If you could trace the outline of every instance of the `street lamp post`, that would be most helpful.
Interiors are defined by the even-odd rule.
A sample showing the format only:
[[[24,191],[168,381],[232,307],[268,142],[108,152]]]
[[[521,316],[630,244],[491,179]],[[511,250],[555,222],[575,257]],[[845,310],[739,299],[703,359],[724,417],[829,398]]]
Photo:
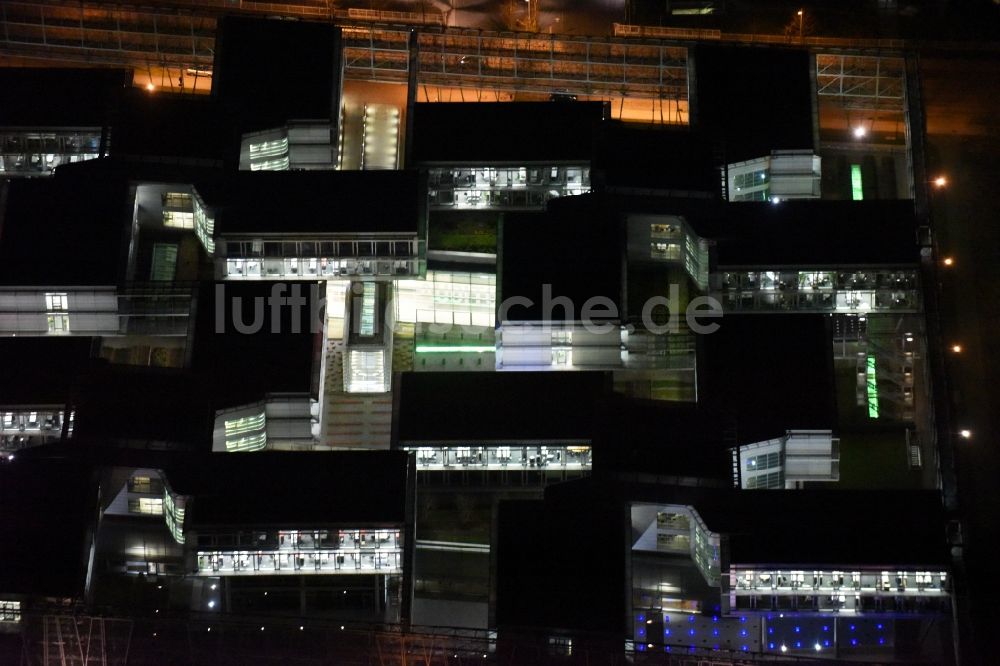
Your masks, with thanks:
[[[797,13],[799,20],[799,37],[801,42],[803,36],[803,27],[804,13],[801,8]]]

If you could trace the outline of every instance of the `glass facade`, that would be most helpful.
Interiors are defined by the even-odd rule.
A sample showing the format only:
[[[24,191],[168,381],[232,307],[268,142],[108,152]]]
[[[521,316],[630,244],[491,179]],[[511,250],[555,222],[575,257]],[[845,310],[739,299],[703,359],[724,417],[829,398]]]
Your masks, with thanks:
[[[592,465],[591,447],[586,445],[483,446],[478,444],[465,446],[403,447],[406,451],[415,451],[418,470],[480,469],[488,470],[555,468],[590,470]]]
[[[709,270],[709,254],[707,241],[693,232],[681,216],[628,215],[628,247],[629,259],[641,262],[655,261],[675,264],[683,268],[691,279],[702,292],[708,290]]]
[[[331,129],[329,124],[299,121],[289,121],[288,125],[243,135],[241,143],[239,169],[243,171],[268,171],[311,170],[315,169],[330,170],[335,168],[331,143]]]
[[[949,592],[949,577],[947,572],[918,570],[855,570],[851,571],[780,569],[733,565],[729,573],[729,603],[733,610],[817,612],[887,612],[923,610],[941,610],[942,602],[946,608]]]
[[[196,235],[209,255],[214,255],[215,249],[215,241],[214,237],[215,225],[214,217],[206,207],[200,197],[195,194],[193,205],[193,215]]]
[[[194,223],[193,202],[190,194],[185,192],[165,192],[161,197],[163,222],[165,227],[185,229],[194,229]]]
[[[877,419],[880,413],[876,366],[876,358],[872,355],[866,355],[865,376],[867,408],[869,418]]]
[[[190,229],[194,229],[194,216],[192,212],[177,212],[164,210],[163,217],[164,226],[172,228]]]
[[[0,408],[0,450],[8,455],[21,449],[60,439],[62,435],[64,412],[56,409],[39,407],[25,408]]]
[[[692,509],[695,520],[692,525],[691,538],[692,545],[691,554],[693,561],[710,585],[715,586],[719,584],[720,577],[719,544],[719,536],[708,529]]]
[[[400,529],[340,529],[260,531],[198,536],[197,571],[199,575],[217,576],[221,575],[390,574],[402,574],[402,542]]]
[[[101,132],[99,128],[75,129],[24,130],[12,128],[0,128],[0,176],[29,176],[50,175],[57,166],[94,159],[99,156]]]
[[[64,311],[68,309],[68,294],[63,292],[64,293],[46,293],[45,295],[46,309],[50,311]]]
[[[782,437],[749,444],[731,449],[733,464],[733,482],[735,487],[746,489],[792,489],[800,487],[803,482],[827,482],[840,480],[840,440],[828,430],[790,430]]]
[[[165,491],[163,501],[165,521],[169,530],[175,541],[179,544],[185,544],[184,527],[184,522],[186,498],[182,496],[175,496],[167,488]]]
[[[917,272],[909,269],[887,270],[874,268],[855,271],[814,270],[810,271],[776,270],[729,271],[713,274],[711,282],[716,290],[712,295],[719,299],[726,311],[764,311],[787,310],[856,313],[888,311],[899,312],[918,312],[922,309]]]
[[[131,284],[121,291],[108,287],[84,288],[63,292],[48,292],[45,288],[27,289],[0,289],[0,334],[37,335],[79,335],[83,336],[158,335],[187,336],[191,304],[191,288],[177,288],[168,281]]]
[[[138,497],[129,499],[129,513],[151,515],[163,515],[164,511],[162,498]]]
[[[543,209],[548,199],[590,192],[590,167],[582,164],[566,166],[481,167],[471,168],[434,168],[429,170],[429,204],[432,209],[470,209],[483,208],[506,209]]]
[[[176,268],[178,252],[178,245],[170,243],[154,243],[153,250],[150,278],[153,281],[173,281],[176,273]]]
[[[227,452],[249,452],[263,450],[267,445],[267,438],[266,433],[260,433],[230,440],[227,439],[226,446]]]
[[[287,157],[288,153],[288,137],[281,137],[270,141],[263,141],[250,144],[250,159],[257,161],[279,157]],[[251,166],[250,171],[260,171],[262,169]]]
[[[68,297],[68,293],[45,293],[45,302],[46,310],[50,313],[46,316],[47,328],[48,334],[65,334],[69,333]]]
[[[396,282],[397,321],[403,322],[448,324],[493,327],[495,323],[496,299],[496,275],[491,273],[473,273],[442,271],[427,271],[425,280],[400,280]]]
[[[7,623],[19,623],[21,620],[21,602],[12,600],[0,600],[0,622]]]
[[[222,276],[227,279],[269,279],[278,278],[372,276],[403,276],[420,274],[419,242],[411,236],[382,236],[378,237],[342,239],[320,238],[280,240],[243,239],[228,237],[224,239],[225,258],[220,258]]]
[[[376,288],[374,283],[368,282],[363,284],[362,289],[362,299],[358,332],[359,336],[370,337],[375,334],[376,304]]]
[[[682,505],[656,505],[633,503],[631,507],[632,532],[640,535],[631,546],[634,552],[687,554],[709,586],[718,587],[720,579],[720,536],[709,529],[693,507]]]
[[[266,422],[266,413],[262,411],[254,415],[224,421],[225,437],[225,451],[230,452],[250,452],[264,449],[267,445]]]
[[[768,156],[728,165],[725,171],[728,177],[727,192],[729,201],[769,201],[776,202],[789,199],[819,198],[821,193],[821,158],[810,151],[788,150],[775,150]]]
[[[370,350],[358,349],[351,349],[349,353],[349,358],[344,367],[344,383],[345,391],[352,393],[382,393],[388,391],[388,377],[385,366],[385,351],[381,349]]]
[[[780,467],[781,463],[781,455],[779,451],[750,457],[746,459],[745,466],[745,471],[761,471],[773,468]]]

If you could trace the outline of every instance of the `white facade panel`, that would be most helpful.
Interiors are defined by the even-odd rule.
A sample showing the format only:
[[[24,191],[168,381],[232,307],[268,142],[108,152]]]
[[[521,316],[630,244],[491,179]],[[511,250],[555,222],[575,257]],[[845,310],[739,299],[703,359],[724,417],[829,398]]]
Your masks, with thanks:
[[[595,366],[604,367],[621,365],[621,351],[617,346],[613,347],[599,347],[595,346],[579,347],[574,345],[572,352],[573,365],[577,367],[590,366]]]

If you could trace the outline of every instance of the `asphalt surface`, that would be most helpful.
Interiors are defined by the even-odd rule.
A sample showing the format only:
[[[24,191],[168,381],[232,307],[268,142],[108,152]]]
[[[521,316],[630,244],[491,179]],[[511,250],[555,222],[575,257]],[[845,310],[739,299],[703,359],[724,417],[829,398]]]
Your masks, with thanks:
[[[997,193],[1000,176],[1000,59],[989,57],[923,57],[921,69],[928,135],[929,177],[945,176],[949,183],[943,188],[930,187],[934,232],[941,257],[952,256],[954,265],[941,272],[941,319],[944,345],[961,344],[961,353],[948,352],[949,391],[952,402],[958,490],[967,565],[971,627],[965,627],[966,654],[978,653],[978,663],[996,663],[987,650],[998,615],[993,568],[996,544],[1000,542],[1000,456],[995,415],[1000,408],[1000,348],[992,339],[1000,327],[1000,282],[996,275],[1000,260],[1000,198]],[[967,427],[973,434],[967,441],[956,434]]]

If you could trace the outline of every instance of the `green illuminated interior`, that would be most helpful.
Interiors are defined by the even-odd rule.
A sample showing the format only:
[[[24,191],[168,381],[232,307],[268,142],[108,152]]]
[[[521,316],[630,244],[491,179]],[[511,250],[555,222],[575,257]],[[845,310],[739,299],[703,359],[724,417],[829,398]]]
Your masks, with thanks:
[[[868,355],[866,361],[866,375],[868,414],[870,418],[879,418],[879,406],[876,371],[876,361],[874,355]]]
[[[445,346],[423,345],[417,345],[415,351],[418,353],[491,353],[495,352],[495,346]]]
[[[851,164],[852,199],[856,201],[863,200],[863,186],[861,166],[857,164]]]

